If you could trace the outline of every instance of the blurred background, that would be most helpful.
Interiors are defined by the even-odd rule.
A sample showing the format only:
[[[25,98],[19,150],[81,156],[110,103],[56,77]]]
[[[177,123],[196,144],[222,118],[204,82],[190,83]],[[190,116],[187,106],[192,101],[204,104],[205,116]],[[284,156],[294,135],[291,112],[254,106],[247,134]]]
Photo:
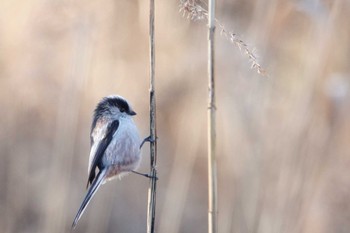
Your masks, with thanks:
[[[269,77],[263,77],[251,69],[248,58],[217,31],[216,43],[217,123],[219,191],[219,232],[304,233],[350,232],[350,29],[349,24],[350,0],[222,0],[217,2],[217,17],[226,29],[238,34],[259,56],[258,60],[268,72]],[[96,103],[104,96],[114,93],[127,97],[138,114],[135,119],[143,138],[149,135],[149,87],[148,18],[149,2],[145,0],[33,1],[0,0],[0,99],[1,111],[0,150],[0,232],[69,232],[74,217],[86,192],[91,116]],[[158,167],[159,177],[157,197],[156,231],[164,233],[189,232],[207,232],[207,168],[206,121],[207,99],[207,29],[205,21],[190,21],[179,12],[179,1],[156,1],[156,73],[158,141]],[[147,193],[149,181],[141,176],[131,175],[102,186],[88,207],[74,232],[146,232]],[[149,149],[147,144],[143,149],[143,160],[139,172],[149,172]]]

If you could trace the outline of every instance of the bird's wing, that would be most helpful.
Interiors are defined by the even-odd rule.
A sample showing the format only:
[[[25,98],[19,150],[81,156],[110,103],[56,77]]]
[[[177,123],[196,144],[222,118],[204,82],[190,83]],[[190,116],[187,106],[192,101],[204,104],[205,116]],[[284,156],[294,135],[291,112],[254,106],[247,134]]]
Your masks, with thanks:
[[[103,155],[106,149],[110,143],[112,139],[114,134],[117,130],[119,126],[119,120],[115,120],[109,124],[102,137],[93,142],[93,144],[91,148],[90,160],[89,165],[89,176],[87,184],[87,187],[92,183],[95,177],[95,171],[97,166],[102,158]]]

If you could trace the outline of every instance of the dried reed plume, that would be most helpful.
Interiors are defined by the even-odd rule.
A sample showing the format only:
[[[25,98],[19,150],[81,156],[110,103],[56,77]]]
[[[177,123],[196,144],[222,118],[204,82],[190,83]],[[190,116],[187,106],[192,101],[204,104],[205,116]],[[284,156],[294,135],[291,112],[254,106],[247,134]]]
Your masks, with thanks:
[[[227,30],[223,24],[217,19],[215,19],[216,22],[221,31],[221,35],[222,35],[228,40],[239,48],[239,50],[244,52],[248,57],[249,61],[251,64],[251,68],[256,70],[260,74],[264,76],[266,75],[266,71],[262,67],[257,60],[257,56],[254,50],[251,50],[248,46],[237,34]],[[200,3],[206,6],[207,4],[202,1],[194,0],[180,0],[179,11],[182,12],[183,16],[194,21],[198,20],[207,19],[209,18],[208,10],[201,6]]]

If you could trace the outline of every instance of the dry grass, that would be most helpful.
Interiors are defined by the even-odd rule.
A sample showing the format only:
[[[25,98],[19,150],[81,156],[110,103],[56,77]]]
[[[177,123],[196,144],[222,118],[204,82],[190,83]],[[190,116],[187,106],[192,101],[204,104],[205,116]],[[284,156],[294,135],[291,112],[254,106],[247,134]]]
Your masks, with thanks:
[[[270,79],[263,79],[250,69],[231,43],[217,36],[217,126],[219,181],[219,232],[286,232],[324,233],[333,232],[348,232],[350,211],[349,141],[350,137],[350,65],[350,30],[348,26],[349,2],[340,0],[328,1],[297,1],[274,0],[269,2],[254,0],[224,1],[218,3],[217,17],[227,28],[232,28],[258,48],[263,62],[268,68]],[[89,150],[89,130],[92,111],[96,102],[103,96],[114,93],[125,96],[133,105],[138,114],[135,119],[144,137],[149,135],[148,28],[148,1],[38,1],[22,2],[5,0],[0,2],[0,93],[1,117],[0,146],[1,150],[0,177],[0,232],[69,232],[72,220],[84,194]],[[207,97],[206,70],[207,29],[203,24],[186,20],[178,12],[178,1],[157,1],[156,27],[157,55],[157,102],[158,156],[157,167],[159,179],[157,189],[157,232],[207,232],[207,219],[206,101]],[[130,175],[121,180],[105,184],[94,198],[75,232],[144,232],[146,224],[146,209],[148,181],[141,177]],[[145,146],[141,172],[148,172],[148,150]]]
[[[239,35],[233,32],[226,29],[223,23],[222,23],[217,19],[215,19],[217,25],[220,30],[221,35],[222,35],[229,41],[239,48],[239,50],[244,52],[244,53],[248,58],[252,69],[256,69],[257,72],[262,75],[267,75],[266,70],[264,70],[257,60],[257,56],[255,51],[250,49],[246,43],[239,37]],[[192,0],[180,0],[180,12],[182,12],[183,16],[195,21],[204,19],[208,20],[209,16],[208,11],[205,7],[201,6],[201,4],[207,6],[207,4],[202,1]]]

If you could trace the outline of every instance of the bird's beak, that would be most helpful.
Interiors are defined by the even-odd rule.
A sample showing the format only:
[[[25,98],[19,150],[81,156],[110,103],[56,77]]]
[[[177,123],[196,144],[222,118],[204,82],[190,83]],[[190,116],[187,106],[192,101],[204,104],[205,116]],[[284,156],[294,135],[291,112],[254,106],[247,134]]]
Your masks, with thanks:
[[[136,115],[136,112],[132,110],[129,112],[129,115],[133,116]]]

